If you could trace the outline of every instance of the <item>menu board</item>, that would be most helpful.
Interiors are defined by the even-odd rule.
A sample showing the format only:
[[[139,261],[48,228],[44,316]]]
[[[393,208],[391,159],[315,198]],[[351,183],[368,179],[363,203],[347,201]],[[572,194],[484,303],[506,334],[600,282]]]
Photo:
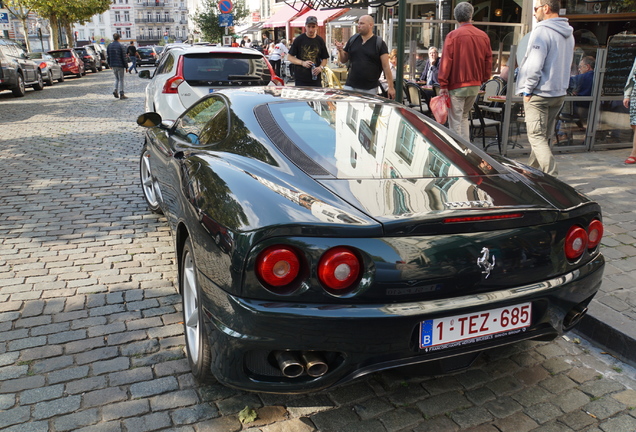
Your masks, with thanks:
[[[603,95],[622,95],[625,84],[634,63],[636,56],[636,35],[632,34],[625,34],[621,33],[611,37],[608,43],[608,47],[606,68],[603,85]]]

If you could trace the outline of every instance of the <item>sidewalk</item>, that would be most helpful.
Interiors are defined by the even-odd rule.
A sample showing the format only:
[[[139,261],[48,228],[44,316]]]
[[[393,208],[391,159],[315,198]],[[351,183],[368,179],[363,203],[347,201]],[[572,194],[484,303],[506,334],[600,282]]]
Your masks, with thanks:
[[[556,154],[560,179],[571,185],[601,205],[605,230],[601,250],[605,257],[606,263],[603,282],[600,290],[590,305],[588,313],[575,330],[632,365],[636,362],[636,166],[623,164],[631,149],[622,149],[584,153]],[[521,162],[527,162],[527,155],[517,158]]]

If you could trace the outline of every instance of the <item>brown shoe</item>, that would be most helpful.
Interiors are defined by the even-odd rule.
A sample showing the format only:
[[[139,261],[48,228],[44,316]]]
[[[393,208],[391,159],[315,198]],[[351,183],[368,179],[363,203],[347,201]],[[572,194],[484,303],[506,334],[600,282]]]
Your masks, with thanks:
[[[119,98],[119,95],[116,90],[112,92],[114,93],[113,94],[115,98]]]
[[[122,93],[120,96],[120,99],[127,99],[129,98]]]

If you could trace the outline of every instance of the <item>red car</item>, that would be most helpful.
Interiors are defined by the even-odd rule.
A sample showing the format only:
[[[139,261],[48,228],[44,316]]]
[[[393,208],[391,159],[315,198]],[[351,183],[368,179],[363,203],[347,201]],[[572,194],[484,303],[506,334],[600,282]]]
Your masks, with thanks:
[[[84,62],[73,49],[59,49],[47,52],[61,65],[64,75],[74,75],[78,78],[85,74],[85,69]]]

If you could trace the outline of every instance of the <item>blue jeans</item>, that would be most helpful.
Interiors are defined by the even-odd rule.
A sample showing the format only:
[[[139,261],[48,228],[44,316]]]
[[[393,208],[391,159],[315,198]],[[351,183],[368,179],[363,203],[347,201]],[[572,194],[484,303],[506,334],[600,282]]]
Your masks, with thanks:
[[[115,82],[114,91],[119,93],[120,94],[124,94],[124,75],[125,68],[123,67],[112,67],[113,72],[115,77]]]
[[[137,68],[136,66],[137,60],[136,56],[134,56],[130,59],[132,60],[132,64],[128,70],[128,72],[131,72],[134,68],[136,74],[137,72]]]

